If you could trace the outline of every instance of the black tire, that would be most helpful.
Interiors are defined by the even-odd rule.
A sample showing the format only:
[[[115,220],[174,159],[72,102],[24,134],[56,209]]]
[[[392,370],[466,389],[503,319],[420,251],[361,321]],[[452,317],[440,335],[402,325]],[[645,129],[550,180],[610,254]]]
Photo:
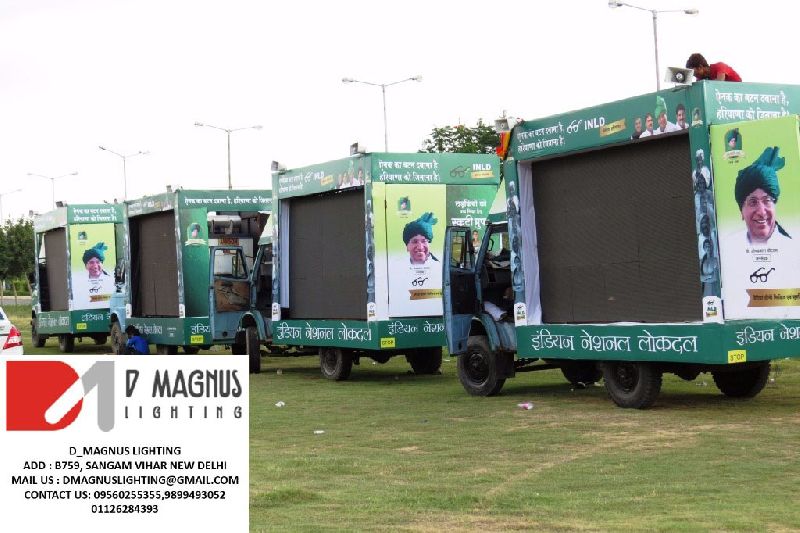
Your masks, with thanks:
[[[45,346],[46,341],[48,337],[47,335],[42,335],[38,334],[36,326],[37,319],[34,318],[31,323],[32,328],[31,331],[31,337],[33,346],[40,348]]]
[[[349,378],[352,368],[353,360],[350,351],[337,348],[326,347],[319,350],[321,372],[324,377],[331,380],[342,381]]]
[[[74,336],[70,334],[58,334],[58,340],[59,350],[63,353],[70,353],[74,352]]]
[[[497,354],[492,351],[486,336],[469,336],[466,353],[457,356],[457,367],[459,380],[466,391],[470,394],[476,396],[492,396],[498,394],[505,382],[505,378],[499,378]]]
[[[426,375],[438,374],[440,370],[442,362],[442,347],[430,347],[428,348],[421,348],[415,349],[406,355],[406,359],[412,368],[415,374]]]
[[[572,361],[564,363],[561,367],[561,370],[566,380],[576,388],[584,388],[597,382],[602,378],[602,372],[594,361]]]
[[[245,332],[240,331],[236,334],[234,342],[231,346],[231,353],[235,355],[242,355],[247,354],[247,350]]]
[[[163,355],[173,355],[177,354],[177,345],[156,344],[156,354]]]
[[[115,321],[112,325],[110,333],[112,354],[120,355],[125,352],[125,347],[128,339],[126,334],[123,331],[119,323]]]
[[[249,359],[249,373],[260,373],[261,367],[261,359],[259,337],[257,328],[254,326],[247,326],[245,333],[246,349]]]
[[[193,355],[197,354],[200,350],[200,346],[188,345],[184,345],[182,348],[183,352],[188,355]]]
[[[757,395],[765,386],[768,380],[771,368],[770,361],[765,363],[736,371],[720,372],[712,372],[713,379],[718,389],[726,396],[736,398],[751,398]]]
[[[96,345],[102,345],[106,343],[108,339],[108,335],[106,334],[96,334],[91,337],[94,341]]]
[[[650,407],[659,395],[662,382],[662,372],[653,364],[637,362],[611,361],[602,364],[602,372],[607,392],[616,405],[620,407],[642,409]]]

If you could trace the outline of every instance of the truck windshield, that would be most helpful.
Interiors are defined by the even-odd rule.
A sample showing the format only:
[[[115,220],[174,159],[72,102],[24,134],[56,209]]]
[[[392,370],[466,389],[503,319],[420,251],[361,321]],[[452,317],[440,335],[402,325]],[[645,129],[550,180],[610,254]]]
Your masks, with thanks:
[[[237,279],[247,279],[247,275],[245,263],[242,255],[241,250],[221,249],[216,249],[214,260],[214,274],[220,276],[231,277]]]

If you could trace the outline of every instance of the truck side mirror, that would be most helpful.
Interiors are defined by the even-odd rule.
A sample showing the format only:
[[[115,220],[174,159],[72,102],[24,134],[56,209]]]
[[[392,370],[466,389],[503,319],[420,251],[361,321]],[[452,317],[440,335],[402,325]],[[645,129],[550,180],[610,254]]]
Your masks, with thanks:
[[[34,285],[35,283],[35,273],[31,271],[27,273],[27,278],[30,285]]]
[[[116,265],[114,271],[114,279],[116,284],[121,284],[125,282],[125,265],[123,260],[119,260]]]

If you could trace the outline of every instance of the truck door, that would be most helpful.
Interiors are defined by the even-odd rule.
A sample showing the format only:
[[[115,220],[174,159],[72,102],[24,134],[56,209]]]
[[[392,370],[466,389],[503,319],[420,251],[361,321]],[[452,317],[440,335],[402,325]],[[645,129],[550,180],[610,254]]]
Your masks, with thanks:
[[[250,275],[252,310],[253,314],[261,317],[260,321],[264,324],[267,336],[269,336],[272,298],[272,243],[259,245]]]
[[[249,310],[251,298],[251,283],[248,276],[246,262],[242,248],[238,246],[211,246],[210,251],[210,299],[209,312],[213,338],[217,340],[234,340],[239,321],[243,313]]]
[[[475,252],[472,245],[469,228],[451,226],[446,229],[443,259],[443,307],[445,328],[448,349],[451,354],[465,353],[472,319],[476,314],[478,307],[475,270]]]

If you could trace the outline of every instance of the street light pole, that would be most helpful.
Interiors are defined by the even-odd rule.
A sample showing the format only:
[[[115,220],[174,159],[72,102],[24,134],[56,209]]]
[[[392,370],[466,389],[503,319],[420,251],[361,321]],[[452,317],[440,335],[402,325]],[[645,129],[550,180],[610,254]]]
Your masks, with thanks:
[[[27,173],[28,176],[33,176],[48,179],[51,181],[51,185],[52,197],[53,208],[56,208],[54,189],[55,180],[58,179],[69,176],[73,176],[78,175],[77,171],[74,172],[54,177],[51,177],[39,174],[31,173]]]
[[[342,83],[361,83],[366,85],[377,86],[381,88],[382,92],[384,126],[385,151],[388,152],[388,126],[387,119],[386,96],[386,87],[410,81],[422,82],[422,78],[421,74],[416,76],[389,83],[375,83],[346,77],[342,79]]]
[[[2,200],[3,196],[6,196],[14,193],[19,192],[23,189],[19,188],[14,190],[2,193],[0,193],[0,224],[4,224],[5,220],[3,216],[2,205]]]
[[[127,158],[142,155],[146,155],[150,153],[149,151],[140,151],[133,153],[124,155],[114,151],[108,148],[101,145],[97,147],[103,151],[107,151],[113,154],[118,156],[122,159],[123,165],[123,178],[124,188],[123,201],[127,200],[127,185],[126,162]]]
[[[230,136],[232,132],[249,129],[261,130],[263,126],[259,125],[230,129],[199,122],[195,122],[194,126],[201,127],[207,127],[217,129],[226,132],[227,136],[227,155],[228,177],[228,189],[232,190],[231,165],[231,159]]]
[[[659,10],[646,8],[614,0],[609,0],[609,8],[628,7],[644,11],[648,11],[652,14],[654,46],[657,90],[660,90],[660,72],[658,46],[657,23],[658,13],[680,12],[689,15],[697,15],[700,11],[693,8],[685,9]]]

